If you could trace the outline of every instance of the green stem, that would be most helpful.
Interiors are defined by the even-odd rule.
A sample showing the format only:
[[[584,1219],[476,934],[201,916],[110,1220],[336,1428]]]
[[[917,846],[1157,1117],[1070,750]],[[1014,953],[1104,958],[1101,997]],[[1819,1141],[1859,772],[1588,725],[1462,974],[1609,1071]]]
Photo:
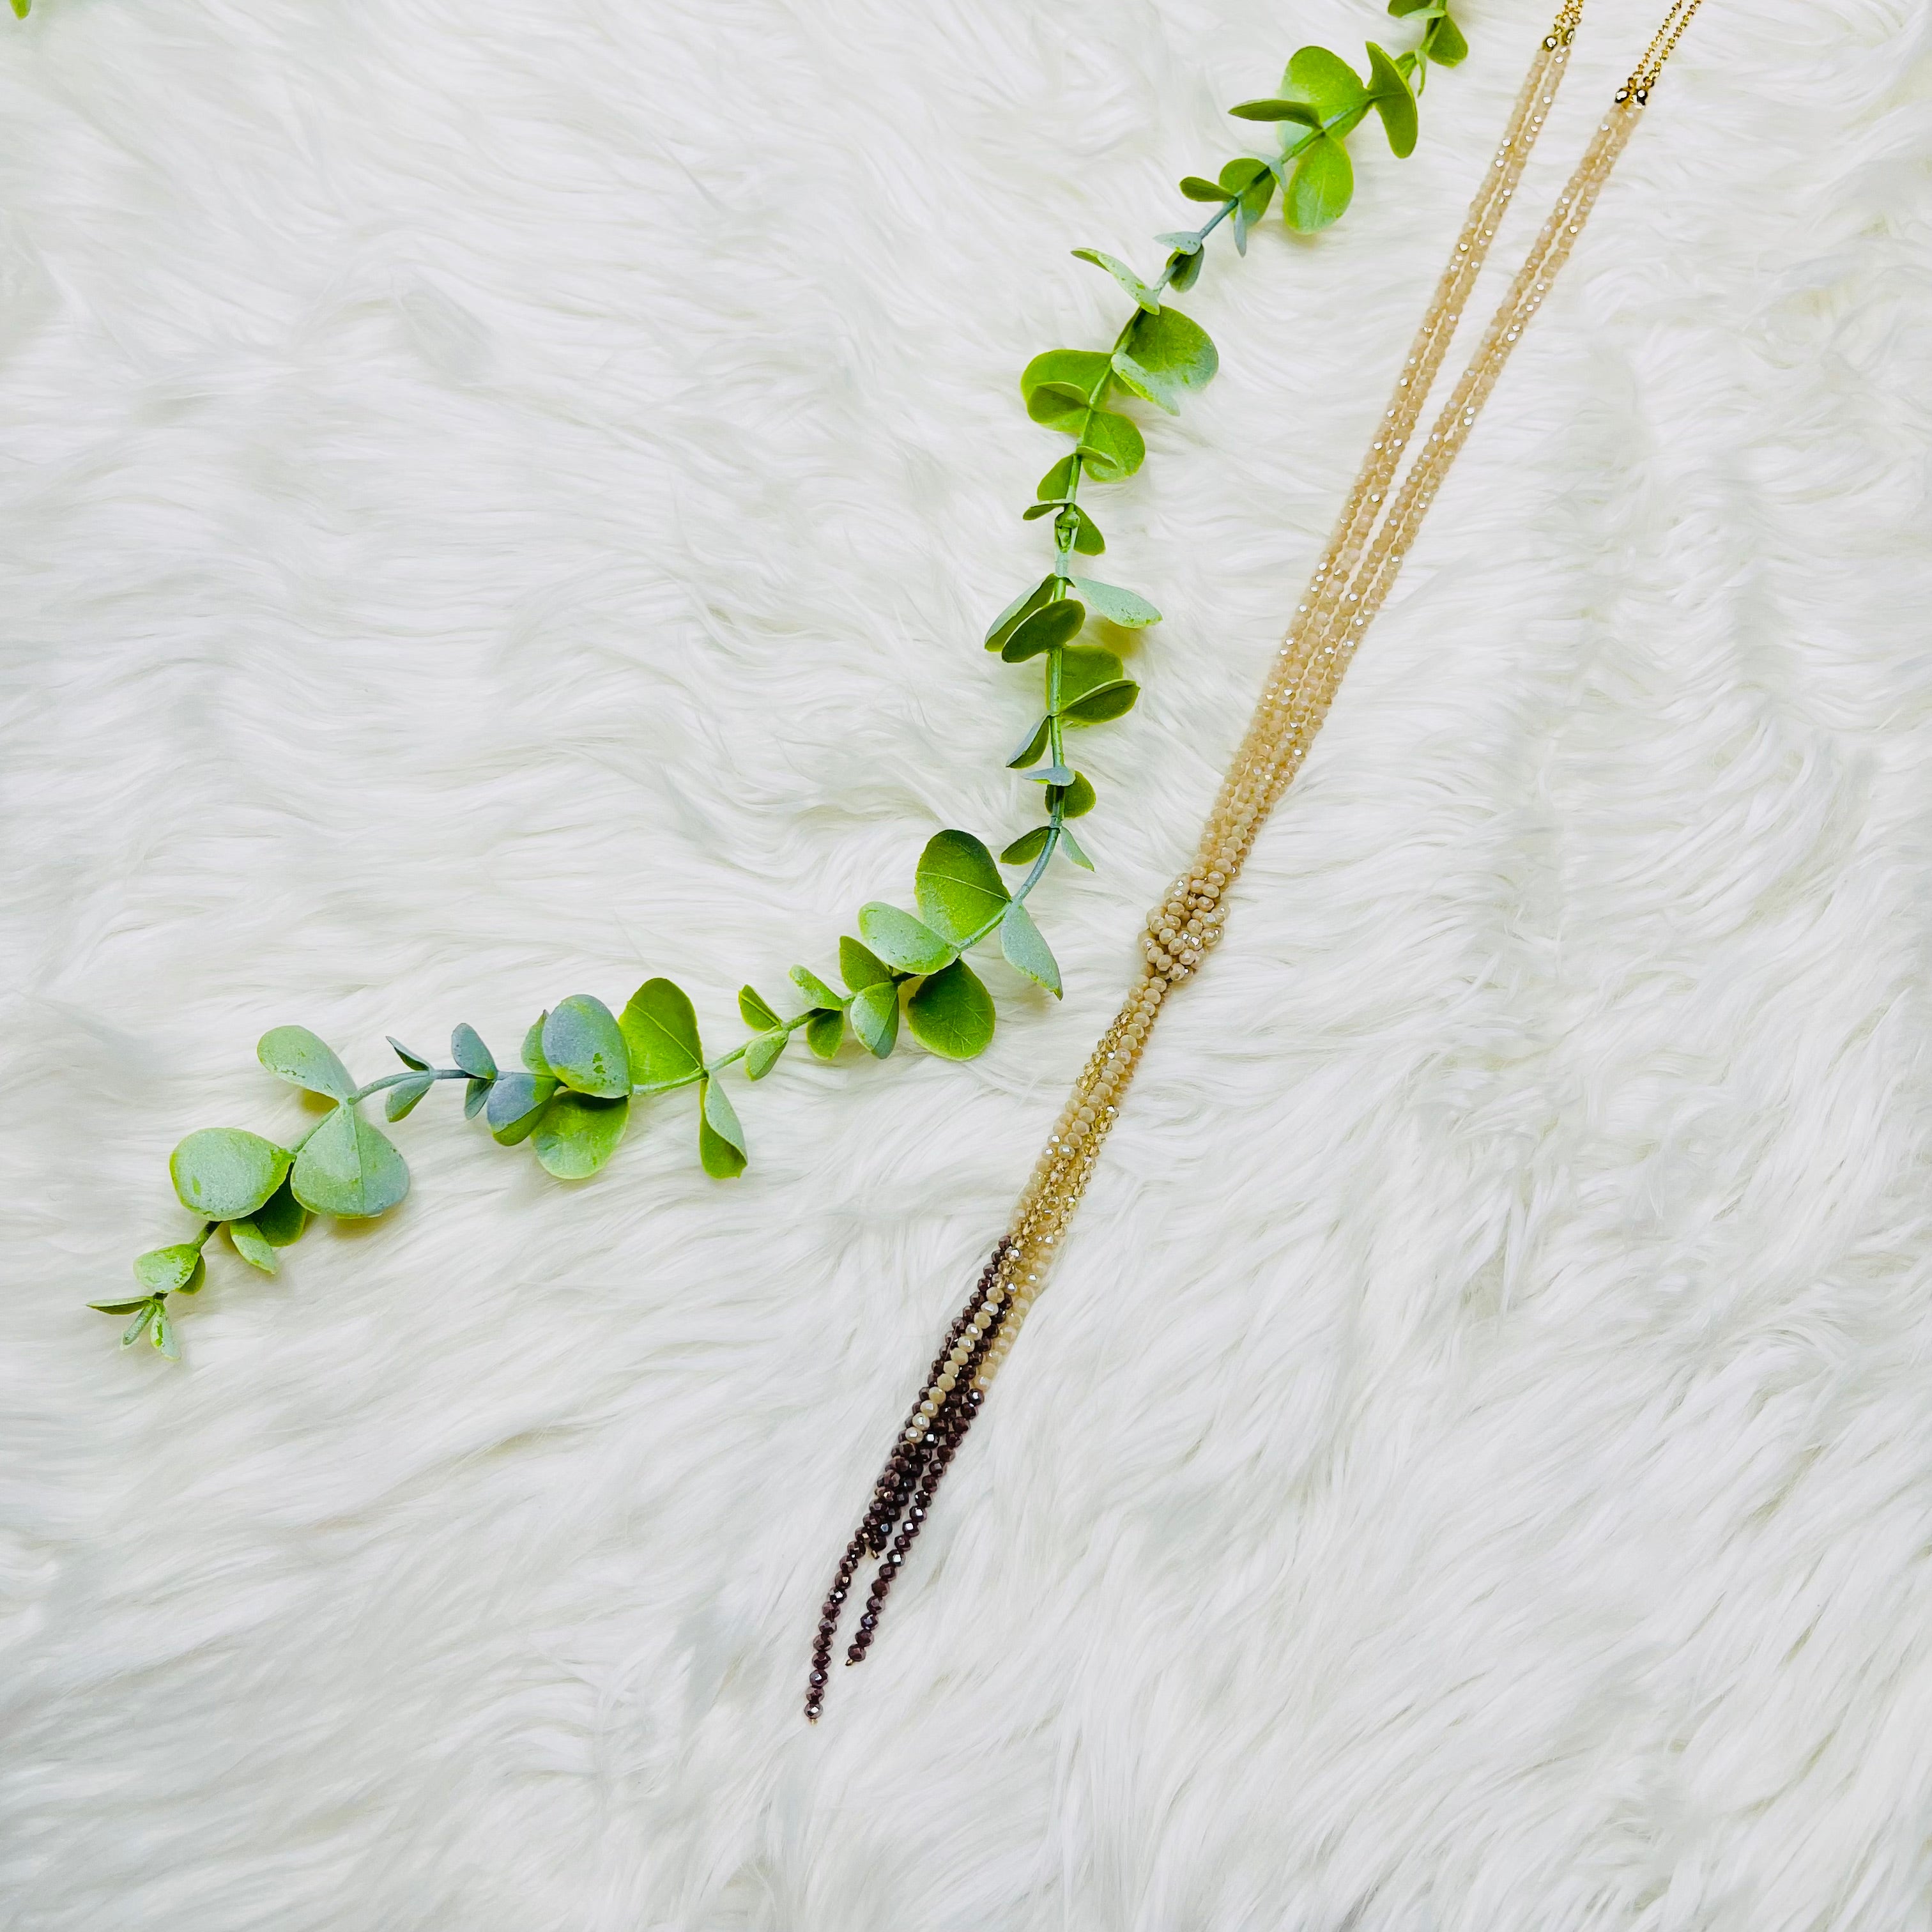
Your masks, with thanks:
[[[380,1091],[425,1077],[435,1080],[467,1079],[472,1077],[460,1068],[448,1069],[421,1069],[409,1070],[374,1080],[358,1089],[345,1104],[355,1105]]]

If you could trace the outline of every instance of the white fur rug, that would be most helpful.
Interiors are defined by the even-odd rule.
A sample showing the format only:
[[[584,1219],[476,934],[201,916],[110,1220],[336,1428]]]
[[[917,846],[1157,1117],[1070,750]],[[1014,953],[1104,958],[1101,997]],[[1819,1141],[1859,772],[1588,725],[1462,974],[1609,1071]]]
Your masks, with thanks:
[[[464,1126],[441,1094],[401,1127],[416,1191],[390,1220],[310,1237],[279,1281],[228,1258],[183,1328],[186,1359],[118,1352],[85,1303],[174,1234],[167,1150],[191,1126],[287,1128],[302,1103],[254,1066],[266,1026],[318,1028],[365,1078],[387,1032],[433,1043],[458,1018],[500,1049],[545,1003],[682,979],[722,1035],[740,981],[829,962],[867,898],[904,895],[921,843],[944,824],[1010,838],[1028,821],[1002,758],[1029,714],[1030,680],[980,650],[986,620],[1042,567],[1016,518],[1056,444],[1024,419],[1013,378],[1038,349],[1094,343],[1118,320],[1084,244],[1150,260],[1173,180],[1249,145],[1222,111],[1304,41],[1405,39],[1346,0],[50,0],[0,34],[0,607],[5,611],[7,1346],[0,1478],[0,1921],[16,1932],[1876,1932],[1932,1923],[1932,392],[1927,14],[1914,0],[1713,0],[1695,26],[1244,884],[1225,946],[1157,1039],[1054,1287],[973,1436],[864,1670],[836,1676],[825,1721],[799,1714],[815,1608],[914,1378],[1124,982],[1141,914],[1191,848],[1200,818],[1546,14],[1477,0],[1473,56],[1435,79],[1406,164],[1366,132],[1348,220],[1314,244],[1270,224],[1186,304],[1214,332],[1224,372],[1108,494],[1107,572],[1168,612],[1135,658],[1146,696],[1091,741],[1098,870],[1036,902],[1070,980],[1064,1008],[1004,977],[993,1051],[964,1067],[906,1050],[886,1066],[795,1054],[742,1097],[755,1164],[735,1184],[700,1174],[667,1106],[597,1183],[568,1188]],[[1644,40],[1661,1],[1598,0],[1523,202],[1541,204]]]

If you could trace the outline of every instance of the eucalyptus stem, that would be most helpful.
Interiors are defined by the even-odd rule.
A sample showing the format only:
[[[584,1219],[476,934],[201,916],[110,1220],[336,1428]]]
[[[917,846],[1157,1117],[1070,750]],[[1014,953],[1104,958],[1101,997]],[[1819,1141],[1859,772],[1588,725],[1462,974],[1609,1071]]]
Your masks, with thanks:
[[[894,1052],[902,1022],[933,1054],[963,1060],[985,1051],[995,1030],[994,1000],[964,955],[995,939],[1008,965],[1058,998],[1062,990],[1058,963],[1027,908],[1058,856],[1093,869],[1070,823],[1095,808],[1093,781],[1071,764],[1074,731],[1124,716],[1139,694],[1114,647],[1162,615],[1141,593],[1080,574],[1107,547],[1082,490],[1130,478],[1148,453],[1139,424],[1122,402],[1174,413],[1217,374],[1220,356],[1207,332],[1168,300],[1198,280],[1212,234],[1227,224],[1239,255],[1278,190],[1288,227],[1312,232],[1340,218],[1353,193],[1346,139],[1372,111],[1399,158],[1415,143],[1418,93],[1430,65],[1454,65],[1467,49],[1444,0],[1390,0],[1389,11],[1421,27],[1417,45],[1394,59],[1370,43],[1368,78],[1322,48],[1303,47],[1288,62],[1279,94],[1229,110],[1242,120],[1282,124],[1279,152],[1228,160],[1215,179],[1184,177],[1182,195],[1214,208],[1197,228],[1159,236],[1168,253],[1152,281],[1092,248],[1073,252],[1109,274],[1134,304],[1108,350],[1049,350],[1028,363],[1019,383],[1028,416],[1072,444],[1042,478],[1024,518],[1050,523],[1052,567],[992,622],[984,644],[1008,664],[1041,658],[1042,714],[1008,765],[1040,790],[1042,819],[994,855],[974,835],[949,829],[928,841],[914,876],[916,916],[884,901],[867,903],[838,947],[839,988],[803,964],[790,970],[801,1009],[787,1015],[749,985],[736,1000],[749,1037],[707,1058],[691,999],[669,979],[648,979],[617,1014],[592,995],[574,994],[539,1015],[523,1038],[517,1066],[502,1066],[467,1023],[454,1028],[446,1067],[390,1039],[404,1070],[358,1084],[329,1046],[304,1027],[278,1027],[258,1043],[266,1070],[331,1104],[287,1147],[241,1129],[201,1130],[178,1144],[169,1164],[177,1196],[200,1223],[191,1238],[142,1254],[133,1264],[141,1295],[92,1306],[133,1318],[122,1339],[177,1352],[169,1298],[198,1292],[205,1278],[204,1250],[218,1227],[242,1260],[269,1274],[314,1215],[368,1219],[394,1208],[410,1184],[400,1150],[361,1110],[380,1094],[386,1120],[399,1122],[439,1083],[462,1082],[464,1109],[506,1147],[529,1140],[544,1168],[561,1180],[586,1179],[604,1166],[624,1136],[633,1106],[696,1087],[698,1152],[707,1174],[728,1179],[747,1166],[748,1141],[722,1076],[736,1066],[754,1083],[767,1076],[797,1034],[818,1058],[832,1060],[849,1034],[880,1060]],[[1010,887],[1000,868],[1025,868]]]

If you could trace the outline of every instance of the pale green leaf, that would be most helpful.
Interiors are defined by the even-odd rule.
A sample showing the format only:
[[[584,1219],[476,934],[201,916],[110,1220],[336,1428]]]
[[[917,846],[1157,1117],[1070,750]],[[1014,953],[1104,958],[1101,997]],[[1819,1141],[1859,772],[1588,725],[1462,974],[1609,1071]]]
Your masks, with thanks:
[[[790,977],[814,1008],[838,1011],[845,1004],[845,998],[832,990],[827,983],[806,967],[797,964],[790,969]]]
[[[193,1244],[183,1244],[150,1250],[137,1257],[132,1264],[135,1280],[152,1296],[187,1288],[190,1281],[197,1281],[205,1269],[202,1249]]]
[[[1119,260],[1096,250],[1082,248],[1071,251],[1076,258],[1093,263],[1108,272],[1142,309],[1150,313],[1159,312],[1160,296]]]
[[[1136,317],[1124,345],[1114,353],[1115,366],[1151,399],[1173,413],[1185,396],[1207,386],[1218,372],[1218,352],[1208,334],[1188,316],[1169,307],[1155,316]]]
[[[532,1076],[540,1078],[552,1077],[553,1071],[544,1057],[542,1048],[543,1030],[549,1016],[546,1010],[527,1030],[521,1045],[520,1056],[524,1067]]]
[[[157,1303],[154,1315],[152,1339],[154,1346],[169,1360],[173,1360],[179,1359],[178,1341],[174,1324],[164,1306]]]
[[[454,1064],[474,1078],[486,1081],[494,1078],[498,1070],[491,1054],[476,1031],[466,1023],[459,1023],[452,1032],[451,1054]]]
[[[1190,176],[1182,178],[1179,184],[1180,191],[1189,200],[1204,202],[1220,202],[1228,198],[1216,183],[1196,176]]]
[[[1056,382],[1043,384],[1035,388],[1027,398],[1027,411],[1031,419],[1050,429],[1076,436],[1094,405],[1088,396],[1072,385]]]
[[[1148,599],[1130,590],[1082,577],[1071,578],[1072,584],[1090,610],[1121,628],[1141,628],[1160,622],[1161,613]]]
[[[956,950],[945,938],[898,908],[874,901],[861,908],[858,923],[865,942],[884,962],[901,971],[915,974],[934,973],[954,958]]]
[[[1297,232],[1312,232],[1331,224],[1346,211],[1353,194],[1352,166],[1347,150],[1341,141],[1326,134],[1316,138],[1300,154],[1284,200],[1284,218]]]
[[[958,960],[925,980],[907,1004],[907,1019],[916,1038],[934,1054],[956,1060],[972,1058],[984,1050],[993,1036],[995,1016],[993,1003],[985,987],[963,960]]]
[[[1002,953],[1012,967],[1060,998],[1063,991],[1058,967],[1052,951],[1022,903],[1016,902],[1009,905],[999,928]]]
[[[486,1124],[500,1145],[514,1145],[528,1138],[534,1130],[544,1110],[560,1088],[551,1076],[540,1077],[520,1071],[501,1074],[489,1088],[484,1109]]]
[[[431,1064],[429,1060],[405,1047],[392,1036],[387,1036],[387,1042],[408,1068],[418,1071],[427,1070]]]
[[[1075,646],[1064,651],[1060,662],[1058,694],[1063,708],[1095,688],[1120,680],[1124,674],[1121,659],[1112,652],[1096,646]]]
[[[737,1001],[740,1015],[746,1024],[759,1031],[766,1031],[781,1025],[780,1016],[754,988],[748,984],[740,988]]]
[[[208,1220],[227,1220],[250,1216],[274,1192],[289,1171],[292,1156],[286,1150],[245,1130],[204,1130],[190,1135],[173,1150],[169,1167],[177,1195],[185,1207]]]
[[[1058,842],[1059,849],[1071,862],[1090,872],[1095,870],[1092,862],[1078,844],[1071,831],[1063,825]]]
[[[893,979],[892,970],[859,940],[844,936],[839,941],[840,970],[848,987],[855,994],[871,986],[883,982],[891,983]]]
[[[924,923],[955,945],[964,945],[997,920],[1010,896],[988,850],[978,838],[959,830],[945,830],[937,834],[926,844],[915,875],[916,902]]]
[[[1084,457],[1088,472],[1098,483],[1118,481],[1136,472],[1144,460],[1145,446],[1138,428],[1128,416],[1115,412],[1097,409],[1089,412],[1078,431],[1079,453]]]
[[[647,981],[632,995],[620,1018],[620,1027],[628,1052],[631,1077],[634,1087],[648,1092],[686,1083],[701,1071],[704,1054],[694,1010],[688,996],[674,982],[660,976]]]
[[[1035,826],[1012,841],[1000,854],[1000,862],[1014,866],[1032,863],[1045,848],[1049,836],[1049,827],[1044,825]]]
[[[1051,718],[1042,717],[1014,754],[1006,761],[1009,767],[1016,769],[1030,764],[1044,754],[1051,729]]]
[[[707,1078],[700,1083],[700,1161],[706,1173],[716,1178],[731,1178],[742,1173],[747,1163],[748,1154],[744,1133],[730,1100],[719,1080]]]
[[[227,1233],[235,1251],[246,1263],[272,1276],[279,1273],[275,1247],[264,1238],[252,1220],[227,1223]]]
[[[884,1059],[891,1054],[898,1034],[900,1010],[897,983],[890,980],[868,986],[857,993],[848,1011],[854,1034],[877,1058]]]
[[[540,1164],[555,1178],[574,1180],[586,1178],[597,1172],[608,1161],[624,1136],[630,1104],[629,1096],[598,1096],[566,1088],[556,1093],[535,1129],[532,1144]]]
[[[784,1050],[789,1038],[789,1034],[782,1030],[764,1034],[748,1044],[743,1060],[748,1079],[755,1082],[764,1078],[772,1068]]]
[[[300,1026],[284,1026],[270,1030],[258,1042],[258,1058],[265,1068],[289,1083],[336,1100],[346,1099],[356,1091],[355,1083],[337,1054],[312,1031]]]
[[[271,1245],[278,1248],[290,1246],[299,1239],[308,1225],[310,1215],[295,1196],[291,1181],[286,1179],[250,1219],[258,1233]]]
[[[130,1324],[121,1337],[121,1346],[124,1348],[132,1346],[140,1340],[156,1316],[161,1312],[161,1304],[158,1301],[151,1300],[142,1304],[134,1322]]]
[[[1056,532],[1064,538],[1064,527],[1071,526],[1071,548],[1082,555],[1094,555],[1103,553],[1106,548],[1103,536],[1090,514],[1082,507],[1076,504],[1064,509],[1056,523]]]
[[[1072,818],[1086,814],[1094,808],[1096,801],[1095,789],[1084,774],[1076,772],[1072,783],[1064,789],[1060,794],[1062,818]]]
[[[464,1112],[465,1120],[472,1119],[487,1106],[494,1083],[493,1080],[473,1078],[465,1082]]]
[[[1392,151],[1400,158],[1412,154],[1417,141],[1418,128],[1417,103],[1407,79],[1379,46],[1370,42],[1366,46],[1370,60],[1370,84],[1376,111],[1382,121]]]
[[[399,1121],[408,1114],[436,1083],[433,1075],[424,1074],[412,1079],[400,1082],[384,1091],[384,1112],[391,1122]]]
[[[1055,764],[1034,770],[1023,775],[1032,782],[1049,786],[1064,786],[1072,783],[1077,774],[1070,767],[1060,764]]]
[[[1080,397],[1098,401],[1104,398],[1096,393],[1105,383],[1108,376],[1108,358],[1105,352],[1062,349],[1046,351],[1031,358],[1019,378],[1022,396],[1030,402],[1034,394],[1042,388],[1052,386],[1069,389]]]
[[[1140,688],[1136,682],[1123,679],[1098,686],[1072,702],[1063,705],[1059,715],[1067,723],[1090,724],[1108,721],[1124,715],[1136,701]]]
[[[86,1304],[89,1309],[117,1316],[129,1314],[148,1308],[152,1305],[150,1297],[143,1296],[131,1299],[110,1301],[92,1301]]]
[[[1330,50],[1312,45],[1298,50],[1288,63],[1281,93],[1288,100],[1304,103],[1316,110],[1324,122],[1366,107],[1369,92],[1350,66]]]
[[[340,1105],[311,1133],[296,1156],[292,1180],[297,1200],[312,1211],[348,1219],[373,1218],[398,1204],[409,1192],[407,1166],[394,1144],[351,1105]]]
[[[804,1028],[807,1044],[811,1051],[819,1058],[829,1060],[836,1055],[842,1039],[846,1018],[844,1006],[836,1006],[828,1010],[815,1010],[805,1022]]]
[[[1232,116],[1252,122],[1292,122],[1310,126],[1319,125],[1320,114],[1305,102],[1277,98],[1266,98],[1241,103],[1226,111]]]
[[[1085,620],[1085,606],[1075,598],[1062,598],[1045,605],[1014,628],[1003,645],[1001,653],[1004,662],[1020,663],[1064,645],[1078,634]]]
[[[603,1003],[592,996],[578,994],[567,998],[546,1017],[542,1033],[542,1051],[550,1071],[568,1088],[580,1094],[607,1099],[628,1095],[632,1087],[630,1057],[624,1033],[616,1018]]]
[[[1071,452],[1051,466],[1036,485],[1036,496],[1040,500],[1056,504],[1065,501],[1072,491],[1075,484],[1076,455]]]

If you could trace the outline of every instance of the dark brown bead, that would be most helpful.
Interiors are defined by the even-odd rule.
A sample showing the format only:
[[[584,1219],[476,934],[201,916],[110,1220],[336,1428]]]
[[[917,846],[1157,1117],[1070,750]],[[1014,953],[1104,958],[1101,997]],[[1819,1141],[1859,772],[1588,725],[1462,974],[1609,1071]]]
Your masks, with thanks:
[[[837,1628],[837,1620],[829,1616],[821,1618],[818,1627],[820,1632],[829,1635],[835,1632]]]
[[[846,1660],[848,1664],[855,1664],[861,1660],[864,1654],[864,1647],[856,1642],[848,1648]]]
[[[868,1611],[862,1615],[859,1621],[859,1628],[862,1630],[868,1630],[876,1627],[877,1617],[875,1613]]]
[[[827,1672],[821,1668],[815,1668],[809,1673],[808,1683],[815,1688],[823,1687],[828,1681]]]

